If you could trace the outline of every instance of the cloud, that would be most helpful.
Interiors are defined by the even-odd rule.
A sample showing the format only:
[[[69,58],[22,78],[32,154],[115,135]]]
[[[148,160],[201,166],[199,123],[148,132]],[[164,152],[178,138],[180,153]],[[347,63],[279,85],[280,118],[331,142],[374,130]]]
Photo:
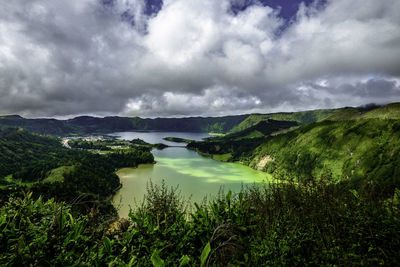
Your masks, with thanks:
[[[63,116],[83,114],[145,116],[220,115],[254,112],[268,112],[357,105],[373,102],[381,103],[399,100],[400,62],[400,2],[396,0],[342,0],[328,1],[322,6],[320,0],[308,5],[300,4],[297,15],[290,20],[281,16],[281,10],[252,2],[253,3],[232,13],[232,3],[227,0],[165,0],[162,5],[156,1],[151,5],[143,0],[88,0],[72,1],[17,0],[4,3],[0,12],[0,113],[16,113],[28,116]]]

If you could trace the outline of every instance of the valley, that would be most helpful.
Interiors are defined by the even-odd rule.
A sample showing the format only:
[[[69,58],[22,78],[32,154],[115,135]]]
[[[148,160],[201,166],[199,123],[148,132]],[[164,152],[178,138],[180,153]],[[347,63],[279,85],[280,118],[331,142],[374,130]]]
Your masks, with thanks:
[[[170,119],[157,119],[146,125],[139,119],[141,130],[133,132],[131,126],[125,128],[127,118],[76,118],[74,123],[55,120],[27,120],[17,116],[3,116],[0,120],[0,204],[1,208],[0,221],[2,245],[11,242],[13,246],[1,246],[0,264],[13,258],[13,263],[37,261],[43,263],[49,259],[54,264],[72,265],[75,261],[94,264],[92,258],[101,263],[117,262],[121,265],[132,263],[148,266],[159,260],[174,265],[184,258],[197,265],[209,246],[215,249],[209,259],[221,265],[231,261],[245,265],[280,264],[283,256],[288,265],[312,262],[319,264],[352,264],[362,260],[369,264],[396,264],[399,245],[400,185],[400,104],[394,103],[379,107],[321,110],[293,113],[255,114],[238,117]],[[40,254],[15,250],[17,242],[29,243],[29,248],[37,250]],[[216,248],[224,244],[237,253],[232,259],[224,259],[225,252]],[[61,256],[65,248],[71,252],[71,259]],[[17,228],[13,225],[16,218],[24,223]],[[45,229],[49,233],[45,239],[38,239]],[[28,213],[37,215],[28,221],[24,221]],[[21,235],[21,231],[30,232],[29,236]],[[222,132],[216,135],[208,135],[212,131]],[[71,250],[72,244],[80,244]],[[283,250],[284,244],[291,244]]]

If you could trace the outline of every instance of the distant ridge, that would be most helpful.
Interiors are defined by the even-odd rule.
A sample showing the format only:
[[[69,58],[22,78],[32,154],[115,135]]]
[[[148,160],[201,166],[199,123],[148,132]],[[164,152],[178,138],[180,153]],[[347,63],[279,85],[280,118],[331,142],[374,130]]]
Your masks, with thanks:
[[[39,118],[37,119],[28,119],[24,118],[19,115],[8,115],[0,116],[0,129],[11,127],[18,127],[41,134],[47,134],[63,136],[77,134],[102,134],[121,131],[165,131],[198,132],[235,133],[254,126],[263,121],[271,120],[296,122],[297,124],[301,125],[324,120],[331,120],[335,121],[344,120],[350,120],[366,118],[395,119],[400,119],[400,103],[393,103],[383,106],[377,106],[369,105],[354,108],[350,107],[338,109],[325,109],[296,112],[286,112],[263,114],[251,114],[217,117],[196,117],[174,118],[157,118],[123,117],[113,116],[103,117],[81,116],[66,120],[48,119]]]
[[[371,110],[371,108],[360,107],[356,108],[348,107],[342,109],[325,119],[327,120],[338,121],[346,120],[369,119],[400,119],[400,102],[396,102],[398,103],[393,103],[382,106],[374,106]]]
[[[325,179],[337,184],[345,181],[362,186],[371,186],[379,185],[379,193],[386,194],[392,190],[394,185],[400,184],[400,103],[393,103],[384,106],[349,108],[343,108],[336,111],[330,116],[322,120],[294,127],[267,135],[262,135],[259,129],[266,126],[265,122],[257,127],[253,126],[244,130],[219,138],[189,143],[188,147],[202,153],[221,160],[238,162],[269,173],[276,177],[293,177],[300,181],[308,182],[312,180]]]

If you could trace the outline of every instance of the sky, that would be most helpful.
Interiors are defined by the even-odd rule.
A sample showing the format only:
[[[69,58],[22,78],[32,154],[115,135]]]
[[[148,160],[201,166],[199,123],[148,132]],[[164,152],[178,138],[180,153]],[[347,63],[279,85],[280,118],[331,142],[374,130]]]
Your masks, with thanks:
[[[251,113],[264,113],[355,106],[373,103],[400,102],[400,0],[394,0],[147,0],[14,0],[3,2],[0,11],[0,114],[17,114],[27,117],[72,117],[77,115],[163,117],[204,116],[218,116]]]

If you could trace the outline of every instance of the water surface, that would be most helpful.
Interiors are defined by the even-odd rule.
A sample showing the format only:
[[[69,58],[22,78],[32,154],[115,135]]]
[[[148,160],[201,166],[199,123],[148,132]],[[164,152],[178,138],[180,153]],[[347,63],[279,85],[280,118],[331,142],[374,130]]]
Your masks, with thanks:
[[[127,217],[130,206],[134,207],[142,200],[145,193],[147,184],[150,180],[155,184],[161,184],[163,179],[168,186],[178,187],[184,197],[190,198],[192,202],[201,202],[206,195],[209,199],[217,194],[222,187],[226,193],[229,189],[237,193],[244,186],[271,180],[271,176],[263,172],[257,171],[243,165],[236,163],[231,163],[219,162],[200,155],[194,151],[189,150],[183,147],[173,147],[162,150],[152,150],[157,164],[145,164],[141,165],[137,168],[125,168],[117,171],[123,185],[114,198],[114,204],[119,207],[119,215],[122,217]],[[180,137],[189,139],[189,136],[182,133]],[[146,136],[147,140],[156,139],[156,137]],[[118,135],[122,136],[120,132]]]
[[[209,133],[187,132],[156,132],[150,131],[152,132],[119,132],[108,134],[112,136],[116,136],[120,139],[129,140],[136,139],[138,138],[150,144],[163,143],[170,146],[186,146],[186,144],[167,141],[162,138],[169,137],[176,137],[188,139],[198,141],[202,140],[203,138],[210,137]]]

